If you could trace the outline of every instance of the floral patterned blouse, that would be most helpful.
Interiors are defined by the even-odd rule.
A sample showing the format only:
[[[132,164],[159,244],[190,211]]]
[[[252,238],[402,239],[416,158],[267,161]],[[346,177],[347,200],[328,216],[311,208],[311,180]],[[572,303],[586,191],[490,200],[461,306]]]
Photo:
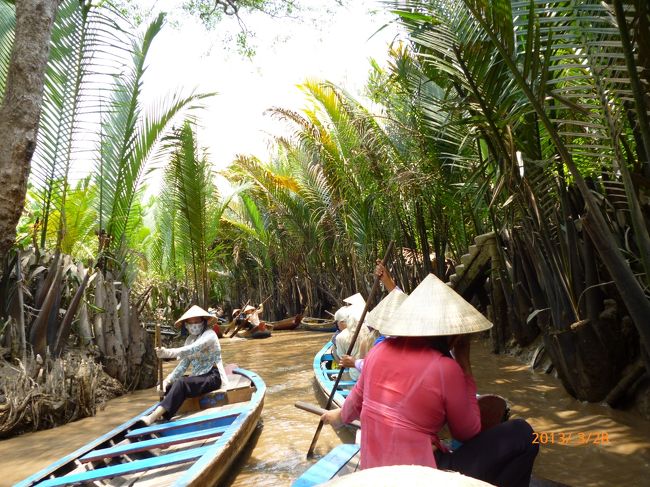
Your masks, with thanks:
[[[169,375],[167,379],[172,383],[181,378],[191,365],[192,371],[191,376],[196,376],[204,374],[210,371],[213,366],[217,366],[222,382],[221,388],[227,388],[228,381],[222,361],[220,344],[217,336],[213,329],[208,328],[200,336],[189,335],[183,347],[168,349],[181,361]]]

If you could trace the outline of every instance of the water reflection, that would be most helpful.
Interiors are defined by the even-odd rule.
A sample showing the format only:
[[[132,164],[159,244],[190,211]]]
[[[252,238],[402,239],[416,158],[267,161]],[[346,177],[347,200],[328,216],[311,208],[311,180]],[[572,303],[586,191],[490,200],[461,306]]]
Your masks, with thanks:
[[[535,374],[512,358],[490,355],[488,346],[476,343],[472,349],[473,367],[479,390],[502,395],[508,399],[514,416],[527,418],[537,432],[556,433],[553,445],[548,434],[536,463],[535,473],[544,477],[576,486],[639,485],[650,470],[650,424],[633,415],[596,404],[582,403],[566,396],[558,380],[544,374]],[[286,486],[311,464],[305,457],[318,422],[318,417],[293,407],[296,401],[319,403],[324,407],[325,400],[315,384],[311,367],[314,356],[329,335],[302,331],[277,332],[268,340],[222,339],[222,345],[225,362],[235,362],[262,375],[268,387],[262,419],[251,442],[225,483],[228,487],[259,486]],[[9,485],[28,476],[81,446],[91,439],[110,430],[151,405],[157,398],[154,390],[150,389],[115,399],[94,418],[88,418],[51,430],[29,434],[0,442],[1,485]],[[349,430],[337,432],[326,426],[322,431],[316,450],[317,459],[342,441],[351,442],[354,438]],[[580,443],[580,433],[606,432],[610,441],[606,444]],[[562,432],[565,440],[571,434],[571,441],[563,445],[559,441]]]

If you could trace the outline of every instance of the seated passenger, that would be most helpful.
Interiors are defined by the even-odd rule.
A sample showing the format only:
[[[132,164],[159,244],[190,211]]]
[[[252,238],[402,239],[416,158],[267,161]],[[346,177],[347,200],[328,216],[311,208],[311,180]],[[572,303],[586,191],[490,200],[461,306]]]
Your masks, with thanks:
[[[222,385],[227,386],[228,381],[222,361],[220,344],[218,338],[211,326],[217,319],[198,306],[194,305],[175,322],[176,327],[184,326],[189,334],[183,347],[173,348],[158,347],[154,350],[159,358],[179,358],[180,362],[164,381],[160,387],[165,395],[163,399],[154,411],[141,419],[148,426],[161,417],[171,419],[187,397],[195,397],[219,389]],[[191,372],[189,376],[182,375],[191,367]]]
[[[341,408],[326,412],[320,419],[336,427],[359,418],[364,428],[361,437],[361,468],[407,464],[421,465],[456,471],[501,487],[528,487],[539,445],[533,443],[533,429],[522,419],[506,421],[481,432],[481,423],[475,384],[470,362],[470,343],[468,334],[488,329],[493,325],[459,295],[431,273],[396,310],[390,317],[377,323],[378,330],[390,338],[375,346],[367,356],[363,373]],[[452,453],[440,440],[438,434],[446,422],[453,437],[464,443]],[[440,340],[448,338],[453,358],[438,350]]]

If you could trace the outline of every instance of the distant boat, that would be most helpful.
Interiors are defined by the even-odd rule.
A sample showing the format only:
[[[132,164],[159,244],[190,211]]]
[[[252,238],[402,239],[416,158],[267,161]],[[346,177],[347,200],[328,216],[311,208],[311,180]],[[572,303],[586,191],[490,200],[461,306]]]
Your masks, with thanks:
[[[303,317],[301,323],[300,328],[306,330],[310,331],[327,332],[335,332],[337,328],[335,321],[332,319],[328,319],[309,317]]]
[[[277,321],[273,322],[266,322],[266,326],[273,331],[288,330],[292,330],[297,328],[301,323],[303,315],[298,313],[297,315]]]
[[[272,333],[271,330],[265,327],[263,329],[263,322],[258,326],[250,329],[240,330],[234,335],[240,338],[253,339],[259,339],[271,337]]]
[[[18,484],[14,487],[40,486],[57,486],[73,484],[118,486],[194,486],[217,485],[247,443],[256,427],[262,411],[266,385],[257,374],[243,369],[235,369],[230,377],[231,383],[228,389],[212,392],[201,397],[186,400],[176,416],[170,421],[146,426],[139,420],[154,409],[158,403],[106,434],[96,439]]]
[[[320,388],[327,398],[329,397],[340,369],[332,367],[334,363],[334,358],[331,351],[333,345],[330,340],[315,356],[313,363],[314,375]],[[356,381],[351,379],[345,371],[333,397],[333,404],[339,407],[341,407],[345,399],[355,385]]]
[[[236,336],[240,338],[253,339],[266,338],[270,337],[272,333],[271,329],[267,327],[265,322],[262,322],[257,326],[250,328],[247,327],[252,325],[249,323],[241,323],[237,331],[235,332],[236,323],[234,319],[226,325],[222,326],[222,332],[225,337],[232,338]]]

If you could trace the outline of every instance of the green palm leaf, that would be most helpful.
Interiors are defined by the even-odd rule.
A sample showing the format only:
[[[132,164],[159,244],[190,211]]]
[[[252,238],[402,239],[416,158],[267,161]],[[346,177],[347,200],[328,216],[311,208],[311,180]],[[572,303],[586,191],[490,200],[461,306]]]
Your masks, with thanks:
[[[2,0],[0,3],[0,95],[4,97],[5,84],[13,45],[15,24],[15,8],[8,0]]]

